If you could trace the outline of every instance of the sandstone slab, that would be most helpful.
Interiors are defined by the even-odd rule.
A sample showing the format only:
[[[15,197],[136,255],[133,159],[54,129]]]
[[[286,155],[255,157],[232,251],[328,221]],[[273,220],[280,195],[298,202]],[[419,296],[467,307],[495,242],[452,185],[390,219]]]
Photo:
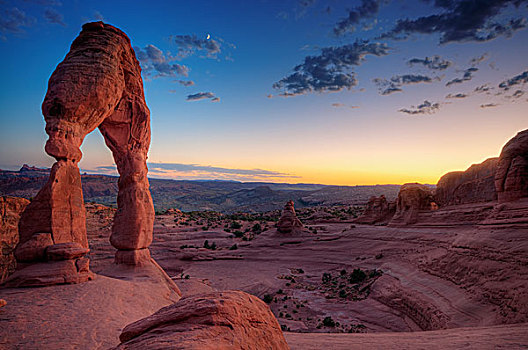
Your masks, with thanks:
[[[152,315],[128,325],[120,335],[121,344],[115,349],[204,349],[237,349],[241,350],[274,349],[289,349],[278,323],[267,305],[256,297],[240,291],[225,291],[187,297],[172,305],[163,308]]]

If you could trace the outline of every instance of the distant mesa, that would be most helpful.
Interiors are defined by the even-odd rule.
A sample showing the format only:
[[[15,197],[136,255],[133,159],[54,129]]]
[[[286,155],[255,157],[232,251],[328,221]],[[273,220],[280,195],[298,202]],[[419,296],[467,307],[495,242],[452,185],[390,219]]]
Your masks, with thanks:
[[[34,166],[30,166],[27,164],[23,164],[19,171],[22,172],[36,172],[34,171],[43,172],[48,172],[52,169],[48,168],[39,168]]]
[[[472,165],[467,170],[447,173],[440,178],[435,189],[431,186],[414,183],[410,183],[402,185],[399,192],[395,210],[392,215],[393,206],[382,197],[371,197],[365,208],[363,213],[355,222],[366,224],[376,224],[383,223],[389,220],[389,226],[404,226],[408,225],[429,226],[486,225],[499,225],[505,227],[509,225],[523,225],[528,226],[528,129],[520,132],[504,146],[499,157],[490,158],[481,163]]]
[[[281,233],[290,233],[302,230],[303,229],[303,225],[296,215],[294,207],[294,202],[290,199],[286,204],[284,208],[277,224],[277,231]]]
[[[353,221],[361,224],[369,224],[386,225],[394,215],[396,211],[396,202],[389,202],[384,195],[378,196],[380,197],[373,196],[370,198],[362,215]]]

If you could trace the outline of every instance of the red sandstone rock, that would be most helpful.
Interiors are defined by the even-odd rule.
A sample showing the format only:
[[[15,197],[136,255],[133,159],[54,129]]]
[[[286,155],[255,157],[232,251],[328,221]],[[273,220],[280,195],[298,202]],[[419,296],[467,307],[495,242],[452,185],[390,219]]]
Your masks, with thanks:
[[[148,248],[133,250],[117,250],[115,257],[115,262],[119,264],[131,265],[140,266],[144,266],[150,264],[151,260],[150,252]]]
[[[414,183],[408,183],[401,186],[397,201],[396,213],[388,225],[393,226],[415,224],[418,220],[418,216],[421,211],[431,211],[433,200],[433,195],[431,189],[425,185]]]
[[[6,304],[7,306],[7,303],[4,299],[0,299],[0,308],[5,306]]]
[[[118,184],[119,189],[117,201],[118,207],[113,223],[111,241],[112,245],[120,250],[129,251],[148,248],[152,241],[154,210],[148,184],[146,160],[150,141],[150,113],[145,102],[140,67],[127,35],[115,27],[99,22],[84,24],[82,31],[72,44],[69,52],[50,77],[47,93],[41,108],[46,122],[46,132],[49,137],[45,147],[46,152],[57,159],[52,169],[48,183],[44,186],[24,213],[20,224],[21,243],[28,241],[34,233],[50,232],[54,243],[77,242],[87,249],[86,225],[86,214],[83,201],[78,163],[82,156],[80,147],[86,135],[98,127],[113,155],[120,177]],[[140,260],[128,259],[129,263]]]
[[[501,151],[495,176],[495,186],[498,196],[498,201],[501,203],[513,201],[520,198],[528,197],[528,129],[518,133],[515,137],[508,141]]]
[[[75,259],[80,258],[89,253],[90,249],[82,247],[80,244],[73,242],[66,243],[61,243],[50,246],[46,249],[46,256],[48,261],[72,260]]]
[[[46,256],[46,248],[54,244],[50,233],[38,233],[33,235],[30,239],[21,244],[16,247],[15,253],[16,259],[20,262],[25,262],[44,261]]]
[[[0,199],[0,283],[2,283],[7,277],[9,275],[15,271],[16,265],[16,261],[14,255],[14,250],[19,240],[18,229],[18,225],[21,213],[29,203],[28,199],[14,197],[2,196]]]
[[[281,233],[289,233],[303,228],[303,225],[297,217],[295,211],[294,206],[294,202],[290,200],[286,204],[283,210],[280,218],[277,224],[277,230]]]
[[[256,297],[240,291],[227,291],[191,296],[183,299],[172,305],[163,308],[152,315],[126,326],[120,336],[121,344],[115,349],[200,349],[204,350],[231,349],[249,350],[266,349],[289,349],[277,321],[266,304]]]
[[[86,231],[86,217],[83,196],[81,186],[81,178],[79,169],[74,162],[67,160],[60,160],[53,165],[48,182],[40,191],[22,214],[19,228],[20,230],[20,245],[31,239],[32,235],[42,232],[50,232],[54,243],[76,242],[87,248],[88,246]]]
[[[379,196],[381,197],[372,196],[369,200],[365,209],[361,216],[354,220],[356,223],[369,224],[385,224],[389,222],[393,216],[396,210],[396,203],[392,202],[388,202],[384,195]]]
[[[442,176],[438,182],[434,197],[437,204],[441,207],[451,205],[477,203],[493,201],[497,199],[497,195],[495,189],[495,175],[497,167],[498,158],[490,158],[479,164],[475,164],[471,166],[465,171],[457,171],[448,173]]]
[[[62,261],[52,261],[32,264],[15,272],[5,281],[5,285],[9,287],[36,287],[60,284],[72,284],[85,282],[94,278],[93,273],[89,271],[85,263],[80,264],[81,269],[78,268],[75,260],[64,260]]]

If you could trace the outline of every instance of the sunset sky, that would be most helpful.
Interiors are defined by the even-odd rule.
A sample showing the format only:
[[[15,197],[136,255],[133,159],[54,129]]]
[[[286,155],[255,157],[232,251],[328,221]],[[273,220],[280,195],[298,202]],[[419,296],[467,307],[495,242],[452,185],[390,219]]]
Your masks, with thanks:
[[[47,137],[40,108],[49,77],[86,21],[102,20],[127,32],[142,66],[146,99],[151,112],[152,142],[149,157],[150,176],[179,179],[210,179],[351,185],[416,182],[435,183],[445,172],[464,169],[500,153],[501,147],[519,131],[528,128],[528,1],[441,0],[405,1],[326,1],[320,0],[264,1],[132,1],[0,0],[0,50],[2,54],[0,100],[0,169],[16,170],[24,163],[48,168],[55,161],[42,150]],[[115,174],[113,159],[97,129],[85,139],[80,168],[89,173]]]

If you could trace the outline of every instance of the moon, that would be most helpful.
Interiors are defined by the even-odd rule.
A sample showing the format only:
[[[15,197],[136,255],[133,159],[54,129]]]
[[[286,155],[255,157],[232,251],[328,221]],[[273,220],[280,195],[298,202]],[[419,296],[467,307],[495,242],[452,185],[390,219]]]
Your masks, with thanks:
[[[210,36],[208,33],[206,39],[207,40],[211,39],[210,38]]]

